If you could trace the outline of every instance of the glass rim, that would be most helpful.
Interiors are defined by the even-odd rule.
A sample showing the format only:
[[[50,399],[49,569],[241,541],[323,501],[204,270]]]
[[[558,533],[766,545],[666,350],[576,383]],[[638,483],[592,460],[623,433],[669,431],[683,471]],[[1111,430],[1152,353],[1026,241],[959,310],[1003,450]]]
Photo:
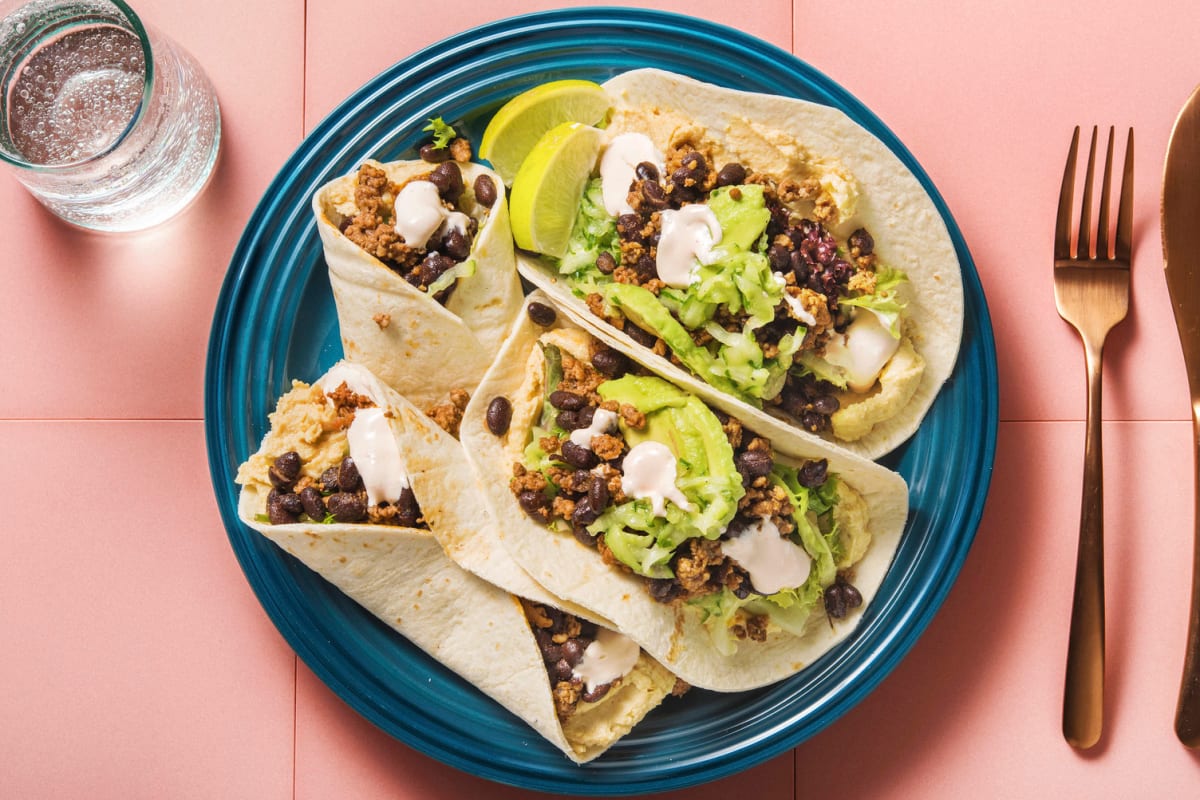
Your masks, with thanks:
[[[46,174],[63,173],[94,162],[108,155],[122,144],[146,114],[152,92],[154,76],[154,64],[150,39],[146,28],[134,10],[123,0],[100,0],[116,8],[116,12],[124,18],[133,34],[137,36],[143,51],[145,70],[142,97],[134,113],[120,134],[106,147],[82,159],[58,164],[42,164],[24,159],[0,145],[0,161],[19,168]],[[33,3],[29,2],[17,7],[14,13]],[[0,87],[0,91],[6,91],[6,87]]]

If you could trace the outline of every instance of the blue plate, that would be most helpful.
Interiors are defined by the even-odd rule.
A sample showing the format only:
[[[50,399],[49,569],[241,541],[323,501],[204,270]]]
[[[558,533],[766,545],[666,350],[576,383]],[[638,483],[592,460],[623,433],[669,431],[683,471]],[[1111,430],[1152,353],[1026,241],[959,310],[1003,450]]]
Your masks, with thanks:
[[[694,785],[733,774],[787,751],[845,713],[889,673],[925,628],[958,574],[981,517],[993,462],[998,410],[995,350],[985,299],[965,242],[934,186],[907,150],[869,110],[825,76],[786,52],[738,31],[688,17],[630,9],[570,9],[507,19],[454,36],[398,63],[355,92],[307,137],[276,177],[245,229],[220,294],[211,333],[206,380],[206,434],[212,481],[229,538],[249,582],[278,629],[313,672],[358,712],[394,737],[442,762],[483,777],[529,789],[599,795],[642,793]],[[311,381],[341,356],[335,312],[309,201],[320,184],[352,170],[363,158],[411,158],[428,118],[441,115],[478,143],[485,123],[504,100],[536,84],[560,78],[604,79],[639,66],[663,68],[729,87],[794,96],[838,107],[885,142],[913,170],[933,198],[954,239],[965,281],[966,321],[959,363],[916,437],[886,461],[910,482],[912,511],[895,563],[858,629],[850,638],[797,676],[759,691],[728,695],[698,691],[669,700],[603,757],[584,767],[576,766],[513,717],[237,520],[234,475],[239,464],[258,447],[276,398],[297,378]]]

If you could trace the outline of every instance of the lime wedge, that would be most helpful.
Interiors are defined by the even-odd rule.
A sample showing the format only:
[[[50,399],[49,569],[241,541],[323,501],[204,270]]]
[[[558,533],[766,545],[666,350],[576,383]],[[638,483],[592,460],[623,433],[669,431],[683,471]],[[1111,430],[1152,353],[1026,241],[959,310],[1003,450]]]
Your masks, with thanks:
[[[538,140],[550,129],[564,122],[580,122],[591,126],[602,122],[610,106],[610,100],[603,87],[593,82],[584,80],[560,80],[539,85],[514,97],[497,111],[484,131],[478,150],[479,157],[488,160],[507,186],[511,184],[522,162]]]
[[[509,195],[510,224],[517,247],[558,258],[564,255],[587,180],[594,166],[602,144],[602,133],[599,129],[576,122],[565,122],[547,131],[534,145],[516,173]]]

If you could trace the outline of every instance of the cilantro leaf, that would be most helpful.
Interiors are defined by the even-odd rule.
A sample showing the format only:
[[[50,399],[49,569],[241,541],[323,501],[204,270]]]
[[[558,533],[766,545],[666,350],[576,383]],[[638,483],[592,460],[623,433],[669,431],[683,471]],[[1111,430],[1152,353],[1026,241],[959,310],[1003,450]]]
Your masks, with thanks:
[[[440,117],[429,119],[429,124],[421,130],[433,133],[433,146],[438,149],[445,148],[456,135],[455,130]]]

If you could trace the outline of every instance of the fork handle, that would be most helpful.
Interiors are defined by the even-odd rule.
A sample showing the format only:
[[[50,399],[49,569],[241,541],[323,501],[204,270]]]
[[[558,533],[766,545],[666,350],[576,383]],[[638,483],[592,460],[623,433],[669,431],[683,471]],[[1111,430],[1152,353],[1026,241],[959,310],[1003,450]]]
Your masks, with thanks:
[[[1195,400],[1192,409],[1193,418],[1194,492],[1195,505],[1193,523],[1196,528],[1193,557],[1193,569],[1189,625],[1186,651],[1175,725],[1176,733],[1181,742],[1190,748],[1200,747],[1200,400]]]
[[[1088,400],[1080,529],[1066,671],[1063,714],[1063,734],[1072,746],[1083,749],[1092,747],[1099,740],[1103,725],[1104,664],[1105,640],[1103,533],[1103,470],[1101,426],[1101,381],[1102,347],[1093,347],[1085,338]]]

